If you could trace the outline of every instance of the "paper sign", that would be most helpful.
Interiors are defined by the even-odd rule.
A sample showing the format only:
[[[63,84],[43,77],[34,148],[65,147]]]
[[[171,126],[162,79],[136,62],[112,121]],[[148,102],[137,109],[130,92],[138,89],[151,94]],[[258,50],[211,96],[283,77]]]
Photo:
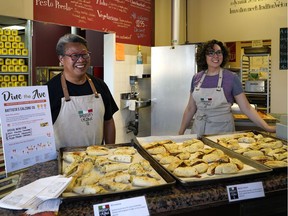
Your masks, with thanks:
[[[116,43],[116,60],[119,61],[124,61],[125,59],[125,49],[124,44]]]
[[[149,213],[145,197],[141,196],[142,197],[138,197],[120,200],[106,203],[98,204],[93,206],[95,216],[147,216],[150,214]]]
[[[52,160],[57,158],[50,107],[47,86],[31,86],[27,87],[0,88],[0,114],[1,122],[2,142],[4,153],[5,167],[6,173],[14,172],[41,162]]]
[[[243,200],[256,198],[265,196],[262,182],[254,182],[256,183],[239,184],[237,185],[227,186],[227,190],[229,201],[230,202]]]

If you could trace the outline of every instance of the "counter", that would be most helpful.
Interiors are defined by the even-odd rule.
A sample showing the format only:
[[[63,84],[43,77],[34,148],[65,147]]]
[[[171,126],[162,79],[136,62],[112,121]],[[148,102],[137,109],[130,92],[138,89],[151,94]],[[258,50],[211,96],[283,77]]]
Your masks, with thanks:
[[[224,212],[233,214],[233,216],[242,215],[248,216],[257,215],[261,216],[270,215],[281,216],[287,215],[287,172],[282,172],[273,172],[261,177],[251,179],[247,178],[235,181],[223,182],[211,185],[205,185],[194,187],[186,187],[177,184],[169,188],[154,191],[140,192],[134,192],[131,194],[114,195],[106,196],[100,199],[94,198],[78,201],[64,200],[60,207],[59,215],[79,216],[80,215],[93,215],[93,204],[95,204],[144,195],[146,198],[148,207],[151,215],[187,215],[192,212],[198,216],[205,215],[219,215]],[[226,188],[227,185],[241,184],[244,183],[256,182],[262,180],[265,192],[265,197],[254,199],[229,203]],[[58,174],[58,162],[55,160],[35,165],[21,174],[19,184],[19,188],[40,178],[46,177]],[[16,211],[0,209],[0,215],[10,216],[21,215],[24,211]]]

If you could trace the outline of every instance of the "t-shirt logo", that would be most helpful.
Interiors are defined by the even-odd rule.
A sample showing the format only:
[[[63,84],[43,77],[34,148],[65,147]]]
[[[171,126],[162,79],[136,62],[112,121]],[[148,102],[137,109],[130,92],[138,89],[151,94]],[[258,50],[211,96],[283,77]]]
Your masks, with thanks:
[[[91,123],[89,122],[93,120],[93,109],[89,109],[87,110],[82,110],[78,111],[78,112],[81,122],[85,122],[87,124],[85,125],[89,125]]]

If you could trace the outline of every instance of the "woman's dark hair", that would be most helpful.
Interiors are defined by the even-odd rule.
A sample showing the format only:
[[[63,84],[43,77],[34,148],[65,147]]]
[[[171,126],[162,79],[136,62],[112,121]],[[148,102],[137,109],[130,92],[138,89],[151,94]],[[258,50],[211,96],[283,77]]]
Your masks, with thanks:
[[[213,50],[214,45],[217,44],[221,48],[223,56],[223,61],[220,66],[223,67],[225,66],[229,59],[229,55],[228,50],[224,44],[220,41],[214,39],[209,41],[205,42],[207,43],[203,43],[203,44],[198,46],[196,56],[196,60],[198,68],[198,71],[207,70],[208,68],[208,66],[206,60],[206,55],[209,50]]]
[[[56,52],[58,56],[60,55],[64,55],[65,51],[65,45],[68,43],[79,43],[83,44],[87,49],[87,40],[80,36],[75,34],[65,34],[65,35],[61,37],[58,41],[57,45],[56,46]]]

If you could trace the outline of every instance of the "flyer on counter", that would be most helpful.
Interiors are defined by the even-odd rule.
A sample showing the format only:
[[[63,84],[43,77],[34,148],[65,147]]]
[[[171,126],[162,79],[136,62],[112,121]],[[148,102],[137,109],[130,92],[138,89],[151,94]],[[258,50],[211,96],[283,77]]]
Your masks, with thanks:
[[[0,113],[1,125],[2,143],[4,154],[5,166],[6,174],[23,169],[38,163],[56,159],[57,156],[52,122],[49,99],[47,86],[29,86],[27,87],[0,88]]]

